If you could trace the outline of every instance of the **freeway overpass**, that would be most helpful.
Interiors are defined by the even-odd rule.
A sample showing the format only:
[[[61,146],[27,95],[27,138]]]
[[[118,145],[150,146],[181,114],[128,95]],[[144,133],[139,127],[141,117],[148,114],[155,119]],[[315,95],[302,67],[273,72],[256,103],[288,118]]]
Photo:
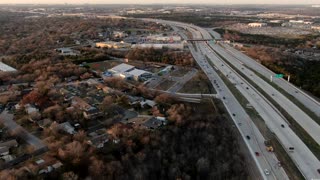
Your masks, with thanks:
[[[188,42],[192,42],[199,41],[197,42],[202,41],[215,41],[215,39],[204,39],[200,38],[198,39],[194,38],[196,39],[187,39]]]

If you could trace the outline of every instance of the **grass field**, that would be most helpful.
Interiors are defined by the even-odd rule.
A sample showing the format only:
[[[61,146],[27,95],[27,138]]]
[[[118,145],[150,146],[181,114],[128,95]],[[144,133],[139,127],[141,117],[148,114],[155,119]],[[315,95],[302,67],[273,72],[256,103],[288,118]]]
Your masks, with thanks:
[[[114,60],[107,60],[109,61],[104,61],[91,63],[87,63],[88,66],[92,69],[98,71],[98,70],[101,71],[105,71],[117,65],[122,63],[122,62]]]

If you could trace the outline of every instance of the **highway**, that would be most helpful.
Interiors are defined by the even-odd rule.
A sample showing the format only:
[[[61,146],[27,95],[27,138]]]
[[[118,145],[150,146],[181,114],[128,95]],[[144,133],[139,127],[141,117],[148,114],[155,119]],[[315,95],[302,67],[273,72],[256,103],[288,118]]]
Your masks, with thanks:
[[[289,94],[293,96],[305,106],[313,112],[319,117],[320,117],[320,102],[304,92],[304,91],[285,80],[281,78],[282,79],[274,79],[274,83],[284,90]],[[225,48],[225,50],[227,50],[229,54],[235,57],[235,59],[250,68],[258,72],[266,78],[270,79],[270,76],[275,76],[275,73],[270,70],[251,58],[239,51],[229,46],[228,44],[220,43],[221,46]],[[214,33],[211,35],[215,35]]]
[[[197,50],[195,50],[193,46],[189,44],[189,48],[192,54],[197,62],[201,68],[206,74],[211,82],[213,86],[217,90],[219,98],[223,99],[222,97],[228,97],[223,102],[227,110],[231,116],[236,126],[239,130],[252,156],[257,165],[261,175],[265,179],[288,179],[288,178],[283,168],[277,166],[278,161],[279,162],[273,153],[267,152],[266,148],[264,144],[265,139],[264,138],[250,118],[249,116],[237,100],[214,69],[208,62],[200,51],[201,47],[197,45]],[[192,31],[193,36],[197,38],[203,36],[197,31]],[[266,168],[271,174],[267,175],[263,172]],[[256,156],[255,152],[259,152],[260,156]]]
[[[296,134],[290,128],[283,117],[275,107],[249,83],[218,56],[215,51],[222,54],[225,59],[235,67],[243,70],[241,64],[237,64],[238,61],[234,60],[220,49],[216,50],[220,47],[214,44],[202,42],[202,46],[218,69],[226,76],[228,75],[232,82],[236,84],[236,88],[242,93],[253,106],[259,114],[265,121],[267,125],[276,135],[280,142],[284,147],[298,168],[302,173],[306,179],[319,178],[320,176],[317,170],[320,166],[320,162]],[[318,125],[309,117],[279,92],[277,94],[274,88],[272,92],[268,92],[268,88],[273,88],[269,84],[261,79],[261,81],[258,80],[259,77],[255,77],[253,72],[245,71],[246,75],[262,89],[272,96],[277,96],[277,102],[283,105],[285,103],[290,104],[284,109],[297,121],[304,125],[306,130],[311,130],[310,134],[314,135],[313,137],[317,140],[320,131],[317,130]],[[201,30],[205,38],[209,37],[208,32]],[[294,152],[289,152],[288,147],[293,147],[295,148]],[[282,124],[286,128],[281,128]],[[307,123],[311,126],[306,126]],[[279,101],[281,97],[282,102]],[[304,119],[297,119],[299,118],[306,118]]]
[[[209,59],[220,72],[224,74],[246,98],[264,120],[269,129],[276,135],[279,141],[286,150],[294,162],[306,179],[319,179],[320,175],[317,171],[320,167],[320,163],[318,160],[296,134],[291,129],[284,118],[275,107],[248,82],[224,61],[226,60],[238,68],[242,67],[240,61],[231,58],[230,52],[217,45],[211,44],[204,42],[195,42],[197,49],[197,53],[189,43],[189,47],[194,57],[200,66],[210,79],[214,78],[216,81],[212,83],[218,92],[218,96],[222,97],[224,104],[229,112],[232,116],[244,139],[247,134],[252,134],[258,145],[254,145],[251,141],[247,139],[248,146],[251,152],[252,152],[254,148],[263,146],[262,142],[263,136],[259,137],[259,131],[254,129],[256,128],[246,113],[223,82],[212,68],[204,57],[205,54]],[[293,107],[293,111],[297,110],[297,112],[290,112],[292,116],[296,117],[308,118],[308,116],[297,107],[289,100],[267,84],[262,84],[268,82],[257,80],[261,83],[260,86],[265,90],[265,85],[268,89],[275,90],[267,94],[279,97],[284,102],[279,102],[279,104],[284,103],[290,105],[285,108],[287,110]],[[169,21],[155,20],[154,21],[181,27],[186,28],[193,34],[193,38],[202,38],[207,39],[211,37],[208,31],[196,26],[183,23]],[[272,169],[273,163],[273,158],[267,156],[273,153],[263,153],[264,162],[258,159],[260,158],[255,158],[260,171],[266,167],[271,168],[273,177],[275,179],[284,179],[288,178],[281,167],[280,170]],[[257,78],[246,69],[245,72],[250,78]],[[215,52],[221,53],[226,59],[222,59]],[[296,149],[292,152],[289,152],[288,147],[293,147]],[[311,118],[306,122],[312,124],[313,120]],[[236,123],[242,123],[241,127]],[[273,178],[270,175],[266,178]],[[256,79],[251,80],[256,83]],[[239,62],[240,65],[235,63],[235,62]],[[217,87],[216,82],[220,85]],[[247,127],[243,127],[246,123]],[[317,135],[315,130],[314,135]]]
[[[230,55],[225,49],[220,46],[216,44],[210,44],[210,45],[214,50],[214,51],[218,53],[222,56],[230,63],[240,71],[248,78],[250,79],[265,92],[276,102],[284,109],[285,109],[290,116],[303,128],[304,128],[311,137],[319,144],[320,144],[320,126],[310,117],[296,105],[292,102],[285,96],[271,85],[245,66],[242,65],[240,61],[235,58],[235,56]]]

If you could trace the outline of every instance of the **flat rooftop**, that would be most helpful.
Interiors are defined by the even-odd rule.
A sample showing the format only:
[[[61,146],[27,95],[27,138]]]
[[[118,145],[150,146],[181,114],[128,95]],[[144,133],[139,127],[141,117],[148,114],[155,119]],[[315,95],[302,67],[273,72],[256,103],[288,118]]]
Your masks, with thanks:
[[[143,70],[138,69],[134,69],[134,70],[127,72],[130,74],[134,76],[139,76],[146,73],[152,74],[151,73]]]
[[[116,66],[110,69],[110,71],[116,72],[119,73],[123,73],[131,70],[135,67],[134,66],[127,64],[123,63],[121,64]]]

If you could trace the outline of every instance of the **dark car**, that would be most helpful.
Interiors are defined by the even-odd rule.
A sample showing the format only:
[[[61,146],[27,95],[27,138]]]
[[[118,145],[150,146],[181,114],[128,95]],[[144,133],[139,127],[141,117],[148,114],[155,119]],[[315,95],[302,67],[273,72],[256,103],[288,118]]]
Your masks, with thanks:
[[[281,127],[284,128],[285,127],[284,124],[281,124]]]
[[[320,169],[317,169],[317,170],[320,175]]]
[[[258,156],[260,155],[259,152],[255,152],[255,155]]]
[[[250,136],[247,135],[246,137],[249,141],[250,140]]]

